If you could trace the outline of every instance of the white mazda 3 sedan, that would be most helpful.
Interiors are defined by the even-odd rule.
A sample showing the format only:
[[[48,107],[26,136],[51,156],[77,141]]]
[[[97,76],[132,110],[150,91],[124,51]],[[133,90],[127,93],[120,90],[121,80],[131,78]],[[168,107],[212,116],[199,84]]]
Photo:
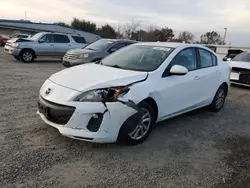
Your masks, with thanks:
[[[200,45],[193,44],[167,43],[155,42],[153,43],[138,43],[124,48],[114,53],[97,63],[87,64],[63,70],[54,74],[46,80],[40,90],[38,106],[38,113],[44,122],[58,129],[61,134],[68,137],[85,141],[103,143],[108,143],[120,140],[128,144],[138,144],[142,142],[149,136],[155,123],[203,107],[207,106],[213,111],[217,112],[222,108],[230,85],[230,67],[219,59],[213,51]]]

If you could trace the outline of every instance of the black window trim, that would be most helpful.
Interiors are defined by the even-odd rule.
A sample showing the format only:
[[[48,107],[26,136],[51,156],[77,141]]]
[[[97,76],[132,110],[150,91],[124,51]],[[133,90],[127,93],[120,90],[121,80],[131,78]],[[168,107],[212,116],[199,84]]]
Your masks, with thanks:
[[[190,49],[194,49],[196,56],[195,54],[196,62],[196,69],[190,70],[187,71],[190,72],[194,71],[199,70],[199,56],[197,52],[198,50],[197,51],[196,47],[188,47],[183,49],[174,56],[171,61],[167,67],[164,71],[162,75],[162,79],[163,78],[171,76],[169,73],[170,70],[172,66],[171,65],[172,62],[175,57],[185,50]]]
[[[81,36],[77,36],[73,35],[71,36],[74,42],[80,44],[87,44],[85,37]],[[83,39],[85,42],[84,43],[80,43],[76,41],[74,37],[83,38]]]
[[[45,42],[48,43],[54,43],[55,39],[54,41],[54,34],[48,33],[44,34],[43,36],[41,36],[39,40],[41,40],[44,36],[49,35],[53,36],[52,37],[52,42]]]
[[[70,43],[70,40],[68,36],[63,34],[53,34],[54,36],[53,35],[54,39],[54,43],[61,44],[66,44]],[[60,36],[64,36],[67,37],[68,41],[69,42],[56,42],[55,39],[56,35]]]
[[[217,56],[216,56],[208,50],[203,48],[196,47],[196,49],[198,56],[198,69],[204,69],[213,67],[218,66],[218,60]],[[201,62],[199,49],[206,51],[210,54],[212,61],[212,66],[202,67],[201,66]],[[215,58],[216,62],[214,63],[213,55]]]
[[[118,41],[116,42],[115,42],[106,50],[109,54],[110,52],[110,51],[115,45],[123,43],[126,44],[126,42],[122,41]],[[125,47],[125,46],[124,45],[124,47]],[[123,47],[122,46],[122,48],[123,48]],[[120,49],[121,49],[121,48],[120,47]]]

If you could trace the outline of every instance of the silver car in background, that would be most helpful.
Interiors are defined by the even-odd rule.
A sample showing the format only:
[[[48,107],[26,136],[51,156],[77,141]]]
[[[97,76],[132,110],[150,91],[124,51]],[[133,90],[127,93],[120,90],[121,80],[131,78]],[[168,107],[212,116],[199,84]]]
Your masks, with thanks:
[[[36,34],[30,38],[26,39],[15,38],[15,39],[8,40],[6,44],[4,49],[5,53],[12,55],[18,60],[21,60],[26,63],[31,62],[38,57],[55,57],[62,58],[65,54],[65,53],[71,49],[80,48],[81,48],[87,45],[85,40],[83,37],[76,35],[70,34],[54,33],[46,32],[42,32]]]
[[[232,84],[243,85],[241,86],[246,86],[250,87],[250,52],[244,52],[234,57],[232,60],[228,61],[227,62],[231,68],[231,74],[230,79]]]
[[[63,64],[65,67],[69,67],[87,63],[98,61],[102,59],[112,53],[126,46],[127,46],[137,42],[136,41],[120,39],[101,39],[81,49],[76,49],[68,51],[63,58]]]

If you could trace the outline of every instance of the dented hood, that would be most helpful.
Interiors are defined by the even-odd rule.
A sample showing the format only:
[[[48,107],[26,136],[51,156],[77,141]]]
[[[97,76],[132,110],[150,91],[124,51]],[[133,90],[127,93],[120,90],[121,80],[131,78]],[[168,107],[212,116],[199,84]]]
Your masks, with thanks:
[[[91,64],[87,64],[65,69],[59,72],[52,75],[49,79],[56,84],[72,89],[79,91],[85,91],[93,89],[103,88],[115,86],[123,86],[139,81],[146,79],[148,73],[144,72],[125,70],[117,68],[109,67],[92,63]]]
[[[8,39],[8,43],[22,42],[34,42],[31,40],[18,38],[14,38],[9,40]]]

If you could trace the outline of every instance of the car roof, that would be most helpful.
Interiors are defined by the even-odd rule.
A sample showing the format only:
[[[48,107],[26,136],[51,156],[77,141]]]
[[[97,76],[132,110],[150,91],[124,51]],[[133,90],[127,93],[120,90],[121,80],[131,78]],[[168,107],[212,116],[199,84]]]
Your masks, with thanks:
[[[116,42],[130,42],[135,43],[139,41],[137,41],[126,39],[111,39],[107,38],[103,38],[99,40],[106,40]]]
[[[202,45],[198,44],[181,43],[176,42],[141,42],[134,45],[141,45],[154,46],[165,47],[174,48],[183,47],[181,46],[186,47],[199,47],[208,49]]]

